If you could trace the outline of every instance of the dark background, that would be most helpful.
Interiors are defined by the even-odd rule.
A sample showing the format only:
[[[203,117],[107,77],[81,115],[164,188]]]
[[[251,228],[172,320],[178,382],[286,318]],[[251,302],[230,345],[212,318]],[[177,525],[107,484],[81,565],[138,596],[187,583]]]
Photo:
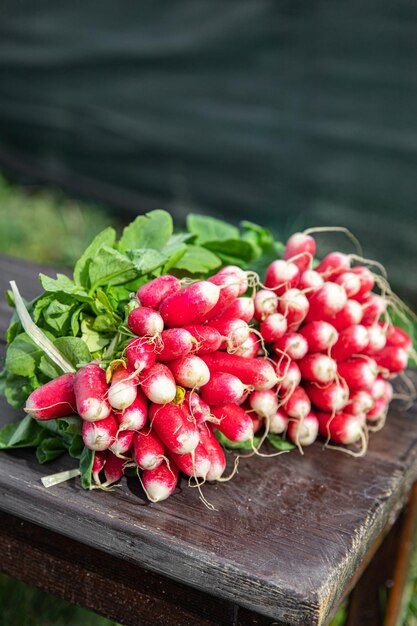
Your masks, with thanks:
[[[362,241],[366,255],[376,257],[388,267],[391,279],[410,302],[417,303],[417,212],[417,2],[410,0],[186,0],[141,2],[22,0],[3,0],[0,7],[0,169],[23,182],[56,184],[75,195],[104,203],[127,218],[154,207],[168,208],[180,219],[190,210],[212,213],[234,221],[247,217],[272,228],[282,237],[295,229],[312,225],[341,224],[351,228]],[[339,235],[337,246],[352,249]]]

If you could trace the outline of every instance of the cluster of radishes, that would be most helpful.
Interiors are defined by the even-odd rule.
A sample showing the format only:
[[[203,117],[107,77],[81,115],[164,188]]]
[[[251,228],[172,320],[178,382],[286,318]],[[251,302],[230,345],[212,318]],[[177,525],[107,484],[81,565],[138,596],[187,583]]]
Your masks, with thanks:
[[[288,240],[283,259],[270,263],[262,286],[257,275],[234,266],[225,267],[207,280],[186,284],[171,275],[161,276],[140,287],[126,323],[133,335],[120,358],[112,362],[106,371],[96,362],[55,379],[33,392],[27,401],[26,411],[38,420],[58,418],[76,412],[83,420],[82,436],[86,447],[95,451],[93,474],[96,485],[106,487],[121,478],[127,465],[135,465],[148,498],[156,502],[169,496],[176,487],[179,471],[197,480],[220,480],[227,464],[224,452],[215,435],[215,428],[233,443],[253,442],[254,434],[264,426],[265,433],[284,434],[300,448],[311,444],[319,434],[340,444],[364,443],[358,453],[365,452],[367,424],[382,426],[393,391],[389,380],[405,368],[412,341],[405,332],[389,323],[386,316],[387,298],[372,292],[376,276],[365,266],[351,267],[351,258],[343,253],[332,252],[311,270],[316,244],[309,234],[296,233]],[[99,480],[103,470],[105,482]]]

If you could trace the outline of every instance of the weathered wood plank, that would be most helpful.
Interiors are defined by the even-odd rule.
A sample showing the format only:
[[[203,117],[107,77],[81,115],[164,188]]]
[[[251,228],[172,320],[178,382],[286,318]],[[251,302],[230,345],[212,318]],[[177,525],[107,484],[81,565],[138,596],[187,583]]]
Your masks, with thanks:
[[[1,453],[0,458],[0,510],[118,558],[243,607],[288,625],[324,625],[348,588],[355,573],[372,550],[376,539],[393,524],[417,475],[417,428],[416,409],[403,413],[398,406],[393,406],[385,428],[371,437],[369,453],[363,458],[352,458],[336,451],[324,450],[320,441],[307,450],[304,457],[295,452],[275,458],[253,458],[242,460],[238,475],[229,483],[205,486],[205,495],[217,510],[212,512],[205,509],[194,490],[188,489],[184,479],[173,497],[159,504],[147,504],[137,480],[123,480],[121,488],[111,493],[82,491],[77,480],[46,490],[40,483],[41,476],[74,465],[71,459],[60,459],[46,466],[39,466],[30,451]],[[0,423],[16,418],[16,413],[0,400]],[[7,278],[0,265],[0,287]],[[29,284],[31,277],[29,268],[24,278]]]

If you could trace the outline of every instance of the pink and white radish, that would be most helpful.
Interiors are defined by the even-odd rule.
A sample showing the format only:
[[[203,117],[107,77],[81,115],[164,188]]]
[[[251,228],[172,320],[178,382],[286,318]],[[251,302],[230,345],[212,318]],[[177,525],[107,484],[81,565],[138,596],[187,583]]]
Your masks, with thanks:
[[[318,383],[325,384],[329,383],[335,380],[337,373],[337,364],[335,360],[324,354],[320,353],[310,353],[298,361],[297,364],[300,370],[303,379]]]
[[[74,385],[75,373],[66,373],[50,381],[32,392],[27,399],[24,411],[37,420],[48,420],[70,415],[76,413],[76,401],[74,389]]]
[[[109,416],[111,412],[111,406],[107,400],[108,388],[106,381],[106,373],[96,363],[91,363],[77,371],[74,380],[74,388],[77,412],[83,419],[91,422],[101,420]]]
[[[281,393],[286,394],[287,392],[291,392],[300,384],[301,378],[301,372],[297,362],[290,360],[277,358],[276,370],[278,378],[278,388]]]
[[[173,360],[182,356],[185,356],[193,351],[196,345],[196,341],[190,332],[183,328],[170,328],[162,332],[159,340],[156,345],[156,355],[158,360],[164,362]]]
[[[304,387],[312,403],[318,408],[331,413],[339,411],[345,407],[349,400],[349,388],[337,381],[324,387],[312,382],[305,382]]]
[[[213,406],[233,403],[240,404],[243,400],[248,389],[248,387],[243,384],[237,376],[223,372],[213,372],[210,377],[210,379],[201,389],[201,394],[203,399],[208,405]]]
[[[232,303],[224,311],[214,319],[233,319],[237,318],[249,323],[254,316],[255,309],[254,304],[253,298],[249,297],[239,297],[234,299]]]
[[[272,291],[261,289],[255,294],[254,303],[254,318],[260,322],[266,319],[270,315],[277,312],[278,302],[278,296]]]
[[[279,300],[278,307],[278,311],[286,317],[288,327],[288,331],[296,331],[307,316],[309,309],[309,302],[306,296],[298,289],[293,288],[286,291]]]
[[[183,473],[190,477],[203,478],[205,479],[210,470],[210,460],[206,450],[202,443],[199,443],[193,452],[184,454],[177,454],[171,452],[169,456]]]
[[[366,327],[358,324],[359,325],[350,326],[340,332],[338,339],[331,349],[331,357],[338,361],[343,361],[355,354],[360,354],[365,349],[369,342],[369,334]]]
[[[361,323],[363,316],[363,310],[361,304],[355,300],[349,298],[343,308],[335,315],[326,317],[326,321],[330,322],[337,331],[341,331],[350,326],[356,325]]]
[[[330,318],[328,321],[336,315],[345,305],[347,301],[346,293],[343,287],[333,282],[325,282],[322,287],[321,287],[311,295],[309,300],[310,304],[309,310],[306,317],[307,321],[321,320]]]
[[[169,497],[174,491],[177,485],[179,472],[178,468],[173,462],[168,466],[166,461],[163,461],[157,468],[145,470],[142,474],[142,483],[146,494],[149,500],[154,503],[161,501]]]
[[[177,384],[187,388],[197,388],[207,384],[210,379],[210,371],[205,362],[200,357],[193,355],[189,355],[169,362],[168,365]]]
[[[288,416],[282,408],[280,408],[273,414],[269,418],[269,432],[273,434],[281,434],[287,431],[289,420]]]
[[[358,276],[360,280],[360,288],[355,297],[362,297],[373,289],[375,281],[372,273],[367,267],[361,266],[356,266],[358,267],[351,268],[350,272]]]
[[[330,323],[320,320],[310,322],[299,329],[299,333],[302,334],[307,341],[309,349],[309,351],[314,353],[328,351],[337,342],[339,334],[337,330]]]
[[[126,460],[122,458],[120,458],[109,450],[106,454],[106,461],[104,467],[104,471],[106,482],[100,486],[104,487],[113,484],[119,480],[123,477]]]
[[[290,261],[296,265],[302,273],[304,271],[310,266],[316,250],[316,242],[312,236],[299,232],[295,233],[287,240],[283,256],[283,260]]]
[[[282,405],[287,415],[292,418],[301,419],[301,420],[305,418],[311,410],[311,403],[309,398],[306,392],[302,386],[298,386],[291,394]]]
[[[308,352],[308,344],[304,336],[298,333],[293,332],[291,333],[287,333],[273,344],[273,351],[279,356],[286,356],[291,359],[296,360],[302,359]]]
[[[220,287],[211,282],[205,281],[199,281],[188,286],[162,300],[159,311],[164,322],[167,327],[177,327],[192,324],[206,315],[215,306],[219,299],[220,293]]]
[[[287,434],[288,432],[288,438],[295,444],[302,447],[309,446],[317,439],[319,427],[319,423],[315,414],[310,411],[302,420],[296,419],[290,419],[288,425]]]
[[[338,444],[349,445],[356,443],[360,441],[366,446],[365,436],[362,423],[360,417],[343,412],[338,413],[334,415],[330,413],[322,412],[316,412],[319,423],[319,431],[320,435]]]
[[[298,287],[301,290],[305,291],[306,293],[310,293],[318,289],[324,284],[324,280],[322,276],[317,271],[313,270],[305,270],[300,276]]]
[[[138,377],[135,371],[128,365],[125,369],[121,364],[112,374],[111,384],[108,393],[108,401],[113,408],[119,410],[123,410],[130,406],[133,403],[137,396]]]
[[[210,461],[210,467],[206,475],[206,480],[212,481],[217,480],[222,476],[226,467],[226,458],[223,449],[214,434],[211,426],[207,424],[201,424],[198,428],[200,441],[205,450]]]
[[[194,345],[192,351],[194,354],[199,355],[207,354],[218,351],[223,341],[223,337],[218,330],[210,325],[198,325],[196,324],[183,327],[183,329],[188,331],[194,339]]]
[[[384,370],[387,370],[390,374],[400,372],[406,369],[408,361],[408,355],[405,349],[398,346],[386,346],[376,354],[373,356],[378,366]]]
[[[217,352],[201,357],[209,368],[211,372],[218,371],[227,372],[236,376],[246,385],[252,386],[255,390],[270,389],[277,383],[277,377],[274,369],[269,361],[263,358],[250,359],[235,355],[222,352]]]
[[[194,451],[199,442],[199,438],[195,423],[187,407],[183,404],[178,406],[167,404],[163,406],[152,403],[149,414],[152,427],[169,451],[179,454],[183,454]]]
[[[155,432],[150,428],[146,428],[134,434],[133,443],[133,459],[140,469],[154,469],[163,463],[165,449],[161,441]]]
[[[260,332],[264,340],[267,342],[273,343],[279,340],[287,331],[287,320],[285,316],[281,313],[273,313],[266,318],[260,325]]]
[[[215,427],[230,440],[239,443],[247,441],[253,438],[254,434],[252,421],[249,415],[240,406],[233,404],[226,404],[219,407],[213,407],[212,411],[215,417],[219,419],[219,424]]]
[[[164,323],[160,314],[152,308],[142,307],[137,307],[129,313],[127,322],[129,327],[133,333],[141,337],[146,337],[150,338],[159,337],[164,327]]]
[[[137,431],[142,429],[146,423],[148,402],[146,397],[140,387],[137,387],[136,396],[135,400],[125,409],[117,414],[117,418],[119,423],[119,430],[130,430]]]
[[[360,292],[361,286],[361,282],[360,277],[356,274],[350,271],[346,272],[343,272],[334,278],[334,282],[344,287],[346,294],[348,298],[352,298]]]
[[[221,345],[221,349],[226,349],[231,352],[243,344],[248,338],[250,333],[250,329],[247,323],[239,319],[222,319],[217,321],[213,319],[210,323],[223,337],[223,341]]]
[[[114,441],[110,446],[111,452],[118,457],[121,457],[125,455],[129,452],[133,442],[135,431],[131,430],[119,430]]]
[[[138,373],[147,368],[149,368],[155,364],[156,358],[155,347],[154,343],[145,338],[136,337],[130,340],[127,345],[125,351],[125,355],[130,367],[134,369]]]
[[[173,401],[176,395],[176,385],[175,380],[169,368],[165,365],[158,363],[149,368],[142,371],[140,377],[140,382],[141,388],[146,397],[152,402],[162,405]]]
[[[252,410],[254,410],[257,415],[263,418],[270,417],[277,412],[279,407],[277,395],[276,391],[272,389],[268,390],[254,391],[248,396],[249,404]]]
[[[384,328],[377,324],[372,325],[367,327],[368,337],[369,341],[365,348],[363,349],[363,353],[369,355],[373,355],[377,353],[385,347],[386,343],[386,332]]]
[[[383,297],[375,293],[371,293],[367,295],[358,299],[362,306],[363,313],[362,322],[365,325],[371,325],[377,322],[386,311],[387,309],[387,300]]]
[[[349,414],[360,416],[367,412],[371,410],[374,405],[374,399],[370,393],[362,390],[356,391],[350,394],[349,403],[344,407],[344,411]]]
[[[239,347],[234,350],[234,354],[246,358],[255,358],[258,354],[260,341],[258,337],[254,332],[250,332],[248,337],[246,341],[242,343]]]
[[[274,260],[268,267],[266,271],[264,284],[267,288],[273,290],[276,295],[281,295],[289,289],[296,287],[299,281],[300,274],[300,270],[295,263],[283,260]]]
[[[88,421],[83,421],[82,436],[85,446],[91,450],[102,451],[109,449],[112,444],[115,440],[118,429],[118,423],[114,415],[109,415],[108,417],[94,422]]]
[[[358,391],[362,390],[370,392],[375,381],[378,371],[377,363],[371,357],[358,357],[356,358],[352,358],[338,364],[338,371],[340,375],[345,381],[351,392],[352,391]]]
[[[217,419],[212,415],[210,407],[197,392],[193,391],[187,391],[184,397],[184,402],[188,409],[192,417],[198,425],[202,424],[207,421],[212,421],[217,423]]]
[[[137,292],[137,297],[142,305],[140,306],[158,310],[161,302],[168,296],[180,291],[181,287],[180,281],[175,277],[171,275],[163,275],[152,280],[140,287]]]
[[[315,269],[318,272],[323,275],[326,280],[332,279],[342,273],[350,270],[351,262],[349,256],[343,253],[335,251],[328,254],[319,264]]]

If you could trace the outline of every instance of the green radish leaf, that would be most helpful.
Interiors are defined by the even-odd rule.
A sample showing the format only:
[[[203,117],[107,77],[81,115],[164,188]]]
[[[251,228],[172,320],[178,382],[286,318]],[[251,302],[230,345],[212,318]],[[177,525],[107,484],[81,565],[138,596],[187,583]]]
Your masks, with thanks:
[[[60,437],[47,437],[41,441],[36,450],[36,457],[39,463],[41,464],[55,459],[62,455],[66,451],[66,447]]]
[[[90,292],[94,291],[99,287],[105,285],[115,285],[124,283],[135,278],[138,272],[133,262],[128,258],[116,250],[103,244],[97,251],[95,256],[91,261],[89,265],[89,280],[91,285]]]
[[[124,229],[118,247],[121,252],[125,252],[128,250],[134,250],[140,248],[144,249],[149,248],[156,250],[161,250],[168,242],[173,232],[173,223],[170,214],[162,210],[155,210],[144,215],[140,215],[130,224]]]
[[[224,241],[232,239],[239,239],[240,235],[238,228],[232,225],[215,218],[196,214],[189,214],[187,217],[187,228],[196,238],[196,243],[202,245],[207,242]]]
[[[20,376],[29,377],[35,374],[36,367],[43,353],[37,345],[28,337],[26,333],[20,333],[9,346],[6,355],[5,367],[8,372]]]
[[[71,457],[78,459],[80,459],[82,455],[85,446],[81,435],[74,435],[70,444],[68,451]]]
[[[39,366],[38,366],[41,373],[49,379],[53,379],[61,375],[62,373],[61,369],[46,355],[43,355],[40,359]]]
[[[199,274],[206,273],[221,266],[221,261],[218,256],[217,256],[208,250],[202,247],[193,245],[189,245],[186,252],[179,261],[175,264],[174,268],[184,270],[191,274]]]
[[[70,328],[72,315],[76,307],[76,305],[72,297],[68,302],[63,302],[58,299],[54,299],[42,312],[46,324],[54,331],[64,336]]]
[[[92,474],[92,470],[94,459],[94,451],[84,447],[80,457],[81,484],[84,489],[91,489]]]
[[[296,447],[294,444],[285,440],[280,436],[275,434],[271,433],[267,435],[267,439],[272,446],[278,450],[290,450]]]
[[[114,247],[116,240],[116,231],[110,227],[104,230],[96,236],[75,265],[74,272],[74,279],[77,285],[87,288],[91,286],[89,282],[89,266],[91,262],[95,257],[98,250],[103,244],[111,248]]]
[[[8,372],[4,387],[4,395],[8,403],[13,407],[17,409],[21,408],[25,403],[27,398],[34,389],[39,386],[36,376],[29,377],[29,379],[23,376],[13,375]]]
[[[132,261],[137,272],[140,275],[148,274],[160,267],[168,260],[168,257],[156,250],[150,249],[138,249],[134,250],[129,250],[125,253]]]
[[[92,327],[94,331],[107,333],[110,332],[116,332],[117,328],[113,317],[107,314],[99,315],[95,318]]]
[[[65,337],[61,337],[55,340],[54,344],[63,356],[75,367],[79,364],[84,363],[88,363],[92,360],[90,351],[87,344],[83,339],[70,336]]]
[[[38,445],[46,434],[36,421],[31,416],[26,415],[21,421],[6,424],[0,431],[0,449],[10,449],[28,447],[34,447]]]
[[[103,335],[93,329],[92,327],[94,323],[94,318],[86,317],[81,323],[82,339],[86,345],[90,353],[93,354],[102,350],[106,346],[110,343],[110,338]]]
[[[92,300],[91,299],[86,291],[76,284],[67,275],[57,273],[56,280],[46,275],[41,273],[39,276],[42,287],[48,293],[65,294],[78,300],[87,302]]]
[[[204,244],[204,247],[215,253],[219,257],[223,260],[223,255],[229,258],[234,258],[242,262],[248,263],[255,257],[256,251],[250,243],[241,239],[229,239],[221,242],[215,241],[209,241]]]

